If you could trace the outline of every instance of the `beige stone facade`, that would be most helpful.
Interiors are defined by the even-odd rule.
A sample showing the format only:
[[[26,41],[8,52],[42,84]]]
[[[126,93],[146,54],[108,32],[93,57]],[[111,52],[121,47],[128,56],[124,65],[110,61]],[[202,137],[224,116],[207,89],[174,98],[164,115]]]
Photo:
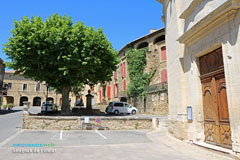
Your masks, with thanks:
[[[203,96],[202,85],[200,77],[200,69],[199,58],[219,48],[222,48],[222,55],[223,59],[226,84],[227,103],[229,115],[231,138],[231,147],[234,152],[240,152],[240,102],[239,98],[240,92],[240,66],[239,68],[240,58],[239,54],[240,50],[240,0],[213,0],[209,1],[189,0],[178,0],[174,1],[166,0],[159,0],[163,5],[163,9],[164,15],[163,19],[165,23],[166,35],[166,41],[168,57],[168,75],[169,107],[169,132],[181,139],[190,140],[194,142],[206,141],[206,130],[204,130]],[[192,114],[193,120],[188,121],[187,114],[187,106],[192,106]]]
[[[23,101],[29,101],[31,106],[41,106],[44,101],[45,103],[48,94],[48,99],[59,106],[61,106],[62,102],[62,95],[57,93],[50,87],[49,86],[48,91],[47,93],[47,88],[46,84],[35,81],[28,78],[23,77],[21,74],[16,75],[14,71],[6,71],[5,74],[3,83],[8,85],[7,93],[8,94],[3,97],[3,105],[12,104],[14,105],[12,106],[21,106],[23,105]],[[83,92],[81,96],[77,96],[72,93],[71,92],[69,96],[70,102],[70,107],[74,107],[76,103],[76,100],[82,97],[85,106],[86,104],[86,99],[85,95],[86,95],[88,90],[91,89],[88,85],[86,85]],[[98,89],[94,89],[92,92],[93,95],[97,96],[96,91]]]
[[[4,97],[3,101],[4,105],[9,104],[13,104],[13,106],[21,106],[23,105],[23,101],[29,101],[31,106],[41,106],[44,101],[46,101],[47,95],[47,88],[45,84],[43,83],[39,83],[36,81],[30,80],[32,79],[25,78],[21,75],[15,75],[14,72],[16,71],[6,71],[5,74],[4,80],[4,84],[8,85],[7,95],[5,96]],[[57,104],[58,106],[60,103],[61,95],[56,93],[50,88],[48,92],[48,97],[52,102]]]

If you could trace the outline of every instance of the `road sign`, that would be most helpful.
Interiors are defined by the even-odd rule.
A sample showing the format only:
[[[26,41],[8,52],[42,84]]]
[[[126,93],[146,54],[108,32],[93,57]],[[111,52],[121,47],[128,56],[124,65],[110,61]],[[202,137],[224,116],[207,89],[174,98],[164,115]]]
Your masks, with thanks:
[[[97,123],[101,123],[102,119],[100,118],[96,118],[96,121]]]

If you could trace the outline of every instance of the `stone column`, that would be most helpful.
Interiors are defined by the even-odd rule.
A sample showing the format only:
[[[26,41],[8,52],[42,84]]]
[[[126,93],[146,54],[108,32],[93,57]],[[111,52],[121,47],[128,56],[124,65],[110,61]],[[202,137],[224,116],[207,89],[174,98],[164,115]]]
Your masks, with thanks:
[[[91,92],[92,91],[88,90],[88,94],[86,96],[86,108],[88,109],[92,109],[92,99],[94,96],[90,94]]]

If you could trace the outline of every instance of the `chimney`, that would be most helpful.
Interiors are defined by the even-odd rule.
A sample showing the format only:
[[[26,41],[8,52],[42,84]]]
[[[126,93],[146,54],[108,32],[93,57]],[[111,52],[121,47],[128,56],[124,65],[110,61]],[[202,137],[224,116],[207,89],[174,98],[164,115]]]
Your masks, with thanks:
[[[150,33],[152,33],[156,31],[156,29],[150,29]]]

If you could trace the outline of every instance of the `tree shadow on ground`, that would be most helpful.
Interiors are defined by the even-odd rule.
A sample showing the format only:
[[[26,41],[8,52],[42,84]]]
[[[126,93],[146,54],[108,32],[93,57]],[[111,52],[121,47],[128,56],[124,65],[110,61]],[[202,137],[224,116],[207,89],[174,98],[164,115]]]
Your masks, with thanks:
[[[13,110],[3,109],[5,110],[0,110],[0,115],[2,115],[14,113],[22,111],[23,110]]]

